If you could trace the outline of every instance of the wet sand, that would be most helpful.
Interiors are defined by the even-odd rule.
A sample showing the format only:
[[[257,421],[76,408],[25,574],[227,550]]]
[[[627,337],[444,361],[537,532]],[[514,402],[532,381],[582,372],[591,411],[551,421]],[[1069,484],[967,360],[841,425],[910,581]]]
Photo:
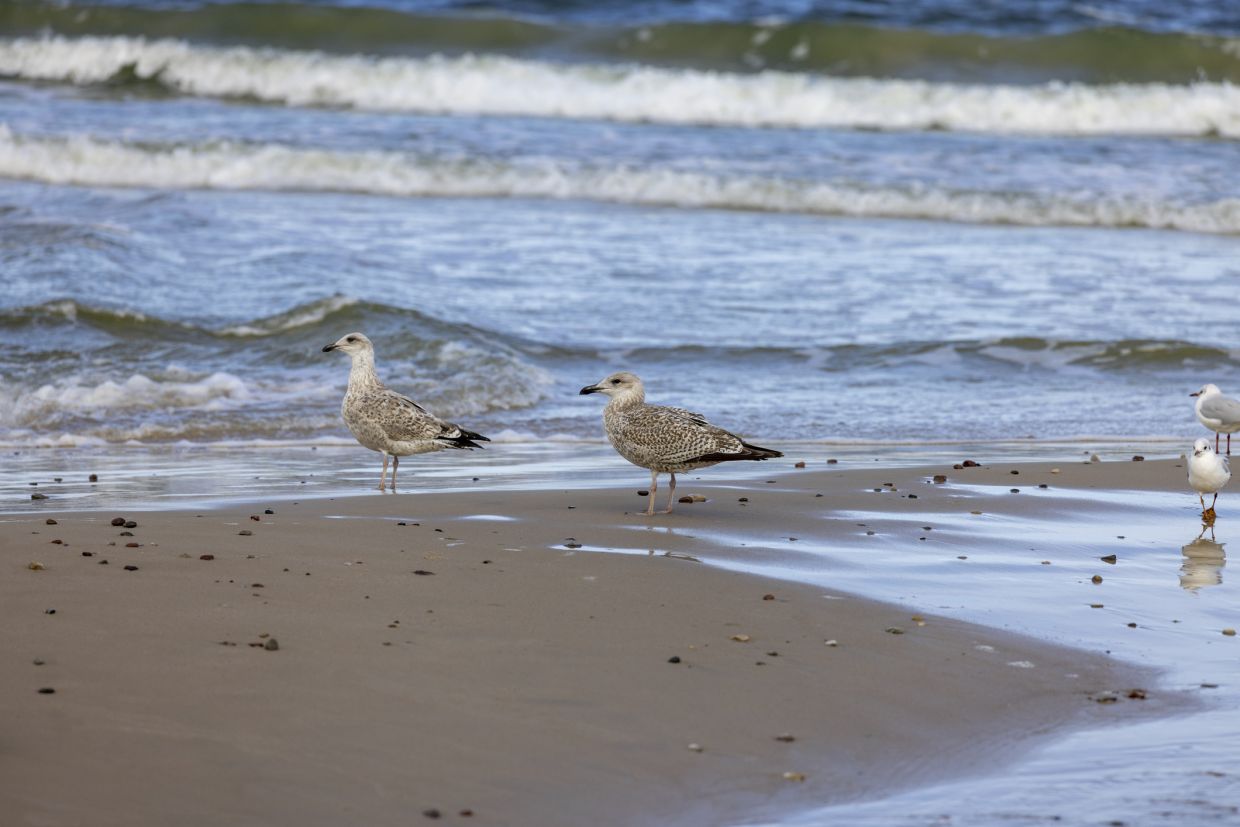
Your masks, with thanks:
[[[678,505],[678,514],[646,518],[636,484],[581,491],[486,491],[275,502],[197,512],[124,513],[137,527],[113,527],[110,512],[45,512],[0,522],[0,722],[0,809],[16,824],[405,824],[431,819],[488,824],[715,824],[765,818],[826,803],[881,797],[900,789],[987,770],[1070,726],[1132,720],[1166,709],[1170,699],[1149,670],[908,608],[726,570],[751,564],[810,566],[796,543],[844,541],[866,530],[842,514],[882,498],[884,530],[910,530],[927,511],[1000,514],[1045,507],[1009,488],[1174,488],[1183,484],[1176,461],[994,465],[968,468],[791,468],[792,456],[765,481],[731,485],[719,469],[682,481],[678,494],[704,494],[706,502]]]

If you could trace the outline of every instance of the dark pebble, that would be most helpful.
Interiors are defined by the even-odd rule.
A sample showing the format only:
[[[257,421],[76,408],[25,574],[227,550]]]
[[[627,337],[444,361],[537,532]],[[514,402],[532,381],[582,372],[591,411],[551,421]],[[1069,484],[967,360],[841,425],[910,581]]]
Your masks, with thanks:
[[[241,536],[250,536],[254,533],[248,529],[243,529],[237,533]]]
[[[821,493],[816,493],[815,496],[815,498],[821,498],[825,496]]]
[[[125,525],[126,521],[124,517],[116,517],[111,520],[111,525],[119,527]]]
[[[265,509],[263,514],[272,515],[275,513],[274,510],[270,509]]]
[[[437,819],[441,817],[441,814],[439,810],[432,808],[421,811],[426,818],[433,819]]]
[[[961,467],[967,468],[968,467],[980,467],[980,464],[972,460],[965,460],[961,463]]]
[[[118,536],[129,537],[130,537],[134,536],[133,532],[127,531],[123,531],[118,534]]]
[[[38,689],[38,694],[55,694],[55,689],[51,687],[42,687]]]
[[[782,742],[789,743],[796,741],[795,737],[789,734],[783,734],[781,735],[775,736],[775,740]]]
[[[137,527],[137,522],[132,520],[128,520],[124,522],[124,528],[131,529]]]
[[[56,609],[52,608],[53,609],[47,609],[45,610],[45,614],[49,614],[49,615],[58,613]]]
[[[952,466],[954,470],[959,470],[965,467],[961,464],[955,464]]]
[[[401,522],[397,522],[397,525],[400,526],[407,526],[407,523],[403,521],[399,521]]]
[[[797,461],[799,462],[795,463],[794,467],[799,469],[801,468],[805,468],[807,464],[803,461]]]
[[[264,648],[268,651],[276,651],[280,648],[277,640],[273,637],[268,638],[264,644]]]
[[[681,663],[681,658],[678,656],[673,656],[668,659],[667,663],[677,664]]]
[[[49,499],[47,495],[40,493],[35,493],[31,495],[31,500],[44,500]]]
[[[1140,455],[1135,455],[1131,458],[1133,462],[1140,462],[1145,460],[1145,457]]]
[[[84,551],[82,553],[81,551],[81,556],[86,557],[92,557],[94,552]]]
[[[126,543],[126,548],[136,548],[140,547],[140,544],[136,542],[130,542]]]
[[[108,565],[109,561],[105,559],[101,559],[97,564],[102,565]]]
[[[98,482],[98,474],[89,474],[88,481],[92,483]]]
[[[1018,475],[1020,472],[1017,470],[1012,470],[1011,469],[1010,474],[1014,475]]]
[[[54,539],[49,542],[52,544],[63,544],[63,540],[59,539]]]
[[[467,818],[473,816],[473,811],[469,809],[463,809],[459,811],[459,816]]]
[[[746,497],[739,497],[737,502],[747,502],[750,500]]]
[[[1041,489],[1047,489],[1048,485],[1044,483],[1037,486]]]
[[[423,576],[430,575],[434,575],[434,572],[428,570],[424,570],[418,569],[420,570],[414,570],[413,574]]]
[[[677,499],[679,503],[683,503],[692,504],[694,499],[690,496],[683,496]]]
[[[252,521],[258,522],[262,520],[261,519],[258,515],[251,515],[249,519]]]
[[[126,565],[122,568],[127,571],[137,571],[138,567],[134,565]]]
[[[206,561],[214,560],[215,556],[212,554],[202,554],[198,559]]]
[[[563,544],[565,548],[572,549],[577,549],[582,547],[582,543],[572,542],[567,542]]]
[[[1011,490],[1010,488],[1010,493],[1020,493],[1020,489],[1016,488],[1012,488]]]
[[[45,521],[45,524],[50,525],[57,525],[58,523],[55,519],[51,518],[47,518]]]
[[[45,661],[37,658],[32,661],[33,665],[38,666],[45,665]]]
[[[638,496],[647,496],[649,495],[649,491],[644,489],[637,491]]]
[[[934,475],[933,482],[937,484],[942,484],[947,482],[947,478],[946,475],[938,474],[940,475]]]
[[[837,464],[839,460],[832,458],[831,458],[827,460],[827,464]]]
[[[1117,555],[1113,554],[1103,556],[1099,559],[1103,562],[1110,564],[1116,564],[1117,560]]]
[[[918,495],[914,494],[909,494],[908,497],[910,499],[918,499]]]

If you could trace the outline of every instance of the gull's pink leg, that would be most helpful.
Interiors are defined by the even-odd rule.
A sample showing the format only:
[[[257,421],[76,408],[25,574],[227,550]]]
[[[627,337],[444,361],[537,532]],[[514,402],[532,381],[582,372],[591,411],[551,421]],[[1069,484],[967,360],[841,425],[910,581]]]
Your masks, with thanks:
[[[670,473],[670,491],[666,510],[662,513],[672,514],[675,500],[676,478],[675,473]]]
[[[393,462],[391,478],[391,489],[394,493],[396,489],[396,480],[397,470],[399,463],[399,456],[393,455]]]
[[[651,472],[651,484],[649,492],[649,501],[646,515],[653,515],[654,511],[654,504],[657,487],[657,472],[653,470]]]
[[[378,490],[383,491],[385,490],[387,471],[389,458],[386,452],[383,456],[383,468],[382,468],[380,485],[378,486]]]

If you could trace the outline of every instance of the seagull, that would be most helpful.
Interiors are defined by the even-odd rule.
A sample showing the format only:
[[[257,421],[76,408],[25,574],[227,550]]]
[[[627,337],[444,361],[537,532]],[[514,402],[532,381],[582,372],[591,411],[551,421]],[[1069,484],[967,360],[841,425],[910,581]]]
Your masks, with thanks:
[[[362,333],[351,333],[322,348],[323,352],[340,351],[350,356],[351,364],[348,386],[341,408],[343,420],[359,443],[365,447],[383,454],[383,468],[378,489],[384,491],[389,455],[392,459],[391,490],[396,491],[396,476],[400,457],[452,448],[463,449],[482,448],[476,441],[491,441],[487,438],[436,417],[409,398],[386,387],[379,379],[375,369],[374,349],[371,340]]]
[[[780,452],[747,443],[738,436],[708,423],[703,415],[680,408],[646,404],[643,382],[630,372],[617,372],[596,384],[581,388],[580,395],[602,393],[611,397],[603,412],[606,435],[616,451],[629,462],[652,471],[647,515],[653,515],[659,473],[670,473],[670,491],[666,510],[660,513],[672,513],[675,500],[676,473],[710,466],[724,461],[743,460],[763,460],[784,456]]]
[[[1228,434],[1226,454],[1230,456],[1230,435],[1240,430],[1240,401],[1223,396],[1221,391],[1215,384],[1206,384],[1198,392],[1190,394],[1190,397],[1196,397],[1195,410],[1197,418],[1205,427],[1216,432],[1215,452],[1219,450],[1219,433]]]
[[[1193,452],[1188,461],[1188,479],[1192,488],[1198,492],[1204,515],[1211,513],[1217,500],[1218,492],[1229,482],[1231,475],[1227,459],[1219,455],[1209,447],[1208,439],[1200,438],[1194,444]],[[1204,503],[1204,493],[1214,493],[1214,500],[1208,509]]]

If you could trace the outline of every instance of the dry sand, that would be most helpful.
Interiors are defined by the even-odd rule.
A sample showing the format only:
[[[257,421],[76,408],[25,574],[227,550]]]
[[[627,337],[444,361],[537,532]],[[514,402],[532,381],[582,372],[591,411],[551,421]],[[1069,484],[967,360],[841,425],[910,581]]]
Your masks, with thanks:
[[[773,482],[730,487],[719,470],[682,483],[681,492],[708,496],[670,516],[643,517],[636,485],[583,491],[484,491],[462,494],[374,495],[185,513],[127,513],[135,528],[112,527],[112,513],[40,512],[0,524],[0,812],[12,825],[403,825],[430,820],[501,825],[721,824],[741,822],[975,772],[1008,759],[1066,725],[1130,720],[1166,706],[1152,674],[1105,658],[886,604],[708,566],[692,557],[742,564],[753,555],[805,566],[792,537],[828,542],[858,529],[837,514],[882,497],[891,524],[916,523],[925,512],[1038,508],[1036,498],[1008,496],[1008,486],[1163,488],[1182,486],[1183,469],[1167,462],[1003,466],[976,468],[771,468]],[[651,554],[600,554],[591,549],[652,550]],[[1151,690],[1147,701],[1128,700],[1127,689]]]

